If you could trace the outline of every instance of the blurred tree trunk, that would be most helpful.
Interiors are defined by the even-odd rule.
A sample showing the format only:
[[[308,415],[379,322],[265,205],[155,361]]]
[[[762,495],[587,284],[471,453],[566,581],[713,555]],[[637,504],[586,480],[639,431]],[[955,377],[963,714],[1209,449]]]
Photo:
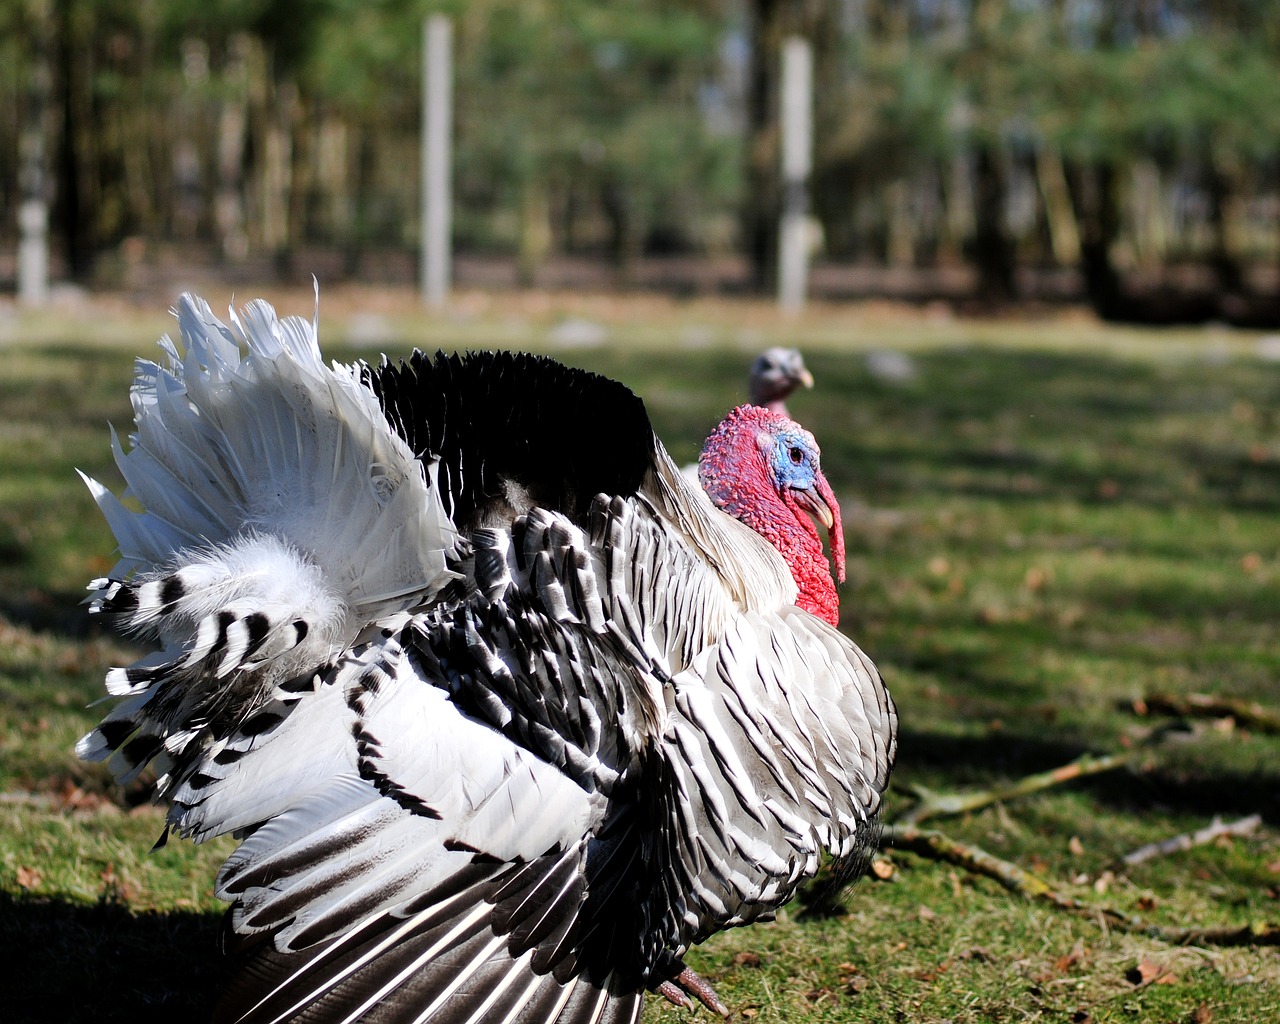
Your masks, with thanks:
[[[969,163],[963,154],[956,154],[948,159],[942,170],[943,229],[940,235],[938,262],[945,266],[956,266],[963,261],[964,242],[973,234],[973,211],[970,199],[972,184]]]
[[[289,259],[288,248],[291,236],[289,221],[290,207],[290,187],[293,164],[292,152],[294,109],[297,88],[292,81],[278,81],[268,70],[267,81],[267,108],[263,132],[260,195],[260,226],[263,249],[272,257],[278,272],[287,272]]]
[[[915,222],[918,216],[918,204],[913,203],[913,183],[903,177],[889,183],[885,190],[886,218],[887,223],[886,254],[888,263],[894,267],[909,267],[914,264],[915,242]]]
[[[249,52],[253,42],[246,34],[237,33],[228,40],[222,73],[223,91],[217,117],[215,219],[219,253],[222,259],[234,262],[246,258],[249,249],[244,202],[246,144],[249,121]]]
[[[1006,227],[1007,180],[999,141],[1001,126],[989,124],[984,113],[992,86],[985,73],[977,74],[977,91],[973,99],[978,130],[972,140],[972,155],[974,227],[971,250],[972,261],[978,273],[978,298],[988,302],[1004,302],[1014,297],[1016,292],[1015,265],[1015,248]],[[996,57],[995,42],[998,38],[1005,0],[974,0],[969,13],[969,58],[980,68],[987,68]]]
[[[749,6],[750,60],[746,101],[747,124],[746,144],[745,203],[743,214],[743,240],[751,271],[751,283],[754,290],[764,292],[772,289],[777,268],[778,222],[781,195],[780,186],[778,117],[779,58],[783,29],[784,0],[752,0]]]
[[[347,276],[355,276],[359,273],[366,247],[367,229],[370,214],[368,201],[371,196],[376,164],[376,155],[372,132],[367,126],[358,126],[352,129],[357,133],[354,146],[353,169],[351,177],[351,214],[352,224],[344,249],[344,269]]]
[[[79,28],[75,0],[58,0],[55,6],[56,63],[58,79],[57,100],[61,111],[60,142],[55,172],[56,176],[54,218],[69,273],[73,279],[82,279],[90,268],[94,239],[83,188],[83,157],[78,126],[92,123],[86,100],[87,81],[91,73],[91,59]]]
[[[524,287],[534,286],[552,248],[551,208],[546,180],[540,175],[535,174],[527,181],[522,194],[519,212],[519,232],[517,256],[517,275],[519,283]]]
[[[1095,311],[1104,319],[1120,315],[1124,304],[1120,280],[1111,258],[1111,248],[1119,232],[1120,220],[1115,194],[1115,167],[1111,162],[1102,160],[1087,162],[1068,160],[1064,162],[1064,173],[1079,230],[1079,261],[1087,296]]]
[[[345,245],[354,227],[351,188],[351,129],[346,119],[326,109],[320,115],[315,126],[316,135],[313,190],[316,200],[318,223],[313,225],[312,230],[318,230],[327,242]]]
[[[632,282],[643,248],[646,225],[643,218],[637,209],[636,190],[623,181],[611,180],[604,183],[601,194],[603,211],[610,226],[609,248],[611,257],[624,285]]]
[[[1001,302],[1013,298],[1016,293],[1015,268],[1015,248],[1005,226],[1006,181],[999,155],[990,144],[980,142],[975,145],[973,179],[974,213],[973,257],[978,273],[979,297],[986,301]]]
[[[1163,261],[1167,246],[1164,216],[1164,199],[1160,170],[1152,159],[1140,159],[1135,161],[1130,169],[1130,208],[1132,220],[1132,239],[1137,265],[1147,269],[1158,268]]]
[[[280,269],[285,278],[291,280],[298,276],[298,262],[301,251],[309,236],[312,191],[314,179],[314,149],[315,133],[313,129],[314,103],[294,86],[292,102],[288,106],[289,145],[284,258]]]
[[[1232,162],[1212,157],[1208,160],[1206,188],[1209,201],[1209,217],[1212,234],[1209,262],[1220,291],[1230,294],[1243,294],[1247,292],[1247,284],[1236,254],[1243,251],[1244,219],[1243,203],[1239,186],[1240,169]]]
[[[1035,172],[1048,230],[1050,248],[1054,262],[1061,267],[1073,266],[1077,262],[1080,251],[1080,240],[1061,155],[1042,147],[1037,150],[1035,158]]]

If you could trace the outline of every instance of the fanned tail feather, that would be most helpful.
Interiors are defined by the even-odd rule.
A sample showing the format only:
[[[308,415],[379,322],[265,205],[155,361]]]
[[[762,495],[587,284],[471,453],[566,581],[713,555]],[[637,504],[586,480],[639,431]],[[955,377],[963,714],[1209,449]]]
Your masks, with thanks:
[[[349,645],[368,622],[428,599],[457,574],[447,566],[462,545],[437,493],[434,465],[421,463],[390,428],[375,397],[354,368],[322,363],[313,325],[296,317],[278,320],[269,305],[255,301],[225,326],[198,297],[183,295],[177,310],[183,345],[162,339],[168,366],[139,361],[131,394],[136,423],[128,452],[112,433],[116,462],[140,511],[133,511],[95,480],[84,478],[119,543],[121,558],[108,579],[95,581],[91,612],[118,619],[127,630],[158,639],[163,652],[108,674],[108,692],[124,699],[76,749],[87,759],[107,759],[121,779],[132,779],[155,756],[162,774],[178,766],[196,738],[208,744],[230,735],[296,676],[304,681]]]
[[[390,428],[374,394],[362,383],[356,367],[323,365],[312,324],[292,316],[278,321],[271,307],[257,300],[244,308],[244,322],[233,316],[234,331],[216,319],[202,299],[184,294],[177,311],[185,348],[164,339],[169,366],[139,361],[131,394],[136,424],[129,452],[115,439],[116,462],[142,512],[130,511],[101,484],[85,479],[120,543],[122,559],[111,576],[120,578],[165,567],[185,551],[225,543],[247,532],[271,533],[301,551],[319,567],[351,609],[367,621],[429,595],[454,575],[445,564],[460,543],[437,492],[433,464],[424,465]]]

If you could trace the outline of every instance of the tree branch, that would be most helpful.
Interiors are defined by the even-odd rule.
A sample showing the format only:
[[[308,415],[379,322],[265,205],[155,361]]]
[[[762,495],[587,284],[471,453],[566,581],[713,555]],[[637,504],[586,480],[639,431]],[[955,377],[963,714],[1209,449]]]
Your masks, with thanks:
[[[1172,837],[1163,841],[1147,844],[1125,855],[1122,859],[1123,864],[1130,866],[1158,857],[1178,852],[1209,843],[1221,836],[1243,836],[1256,831],[1262,820],[1260,814],[1254,814],[1227,824],[1216,816],[1206,828]]]
[[[1048,771],[1027,776],[1021,779],[991,789],[956,793],[940,793],[916,784],[908,785],[908,790],[919,802],[897,820],[902,824],[919,824],[931,818],[957,815],[1016,798],[1032,794],[1075,779],[1113,770],[1133,761],[1143,748],[1135,748],[1124,752],[1099,756],[1085,754],[1070,763]]]
[[[1133,711],[1140,716],[1157,715],[1168,715],[1192,718],[1232,718],[1239,727],[1267,733],[1280,733],[1280,712],[1240,698],[1201,694],[1178,695],[1163,693],[1151,693],[1133,702]]]
[[[1280,922],[1254,922],[1244,926],[1213,928],[1197,927],[1177,928],[1158,925],[1109,905],[1095,905],[1060,892],[1047,881],[1013,863],[994,856],[978,847],[955,840],[938,831],[921,829],[912,824],[906,823],[885,828],[881,846],[892,846],[924,858],[954,864],[976,874],[991,878],[1010,891],[1070,913],[1103,918],[1112,929],[1148,936],[1170,944],[1237,945],[1280,945]]]

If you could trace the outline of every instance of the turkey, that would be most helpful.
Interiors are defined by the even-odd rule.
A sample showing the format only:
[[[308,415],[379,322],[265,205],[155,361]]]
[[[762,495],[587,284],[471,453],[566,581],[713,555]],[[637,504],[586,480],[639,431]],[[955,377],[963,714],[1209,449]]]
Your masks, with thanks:
[[[784,401],[799,387],[810,388],[814,387],[814,378],[805,365],[801,353],[795,348],[771,347],[759,355],[753,363],[749,374],[748,387],[750,404],[763,407],[785,416],[789,415]]]
[[[680,957],[715,931],[768,919],[829,854],[856,874],[878,841],[878,815],[896,749],[896,710],[871,661],[832,625],[834,609],[804,562],[822,558],[813,512],[828,529],[839,524],[812,437],[776,413],[737,409],[709,444],[707,474],[727,515],[683,479],[653,432],[641,401],[621,384],[532,355],[487,353],[346,365],[321,361],[314,319],[280,318],[260,300],[220,323],[202,300],[184,295],[177,310],[182,343],[162,339],[163,365],[139,360],[132,392],[135,432],[112,444],[131,504],[85,477],[120,546],[111,576],[92,582],[91,611],[150,641],[153,652],[105,677],[114,706],[76,749],[128,781],[152,765],[170,833],[199,842],[224,834],[241,840],[216,876],[234,974],[214,1019],[244,1022],[635,1022],[646,990],[717,1001]]]
[[[799,387],[813,388],[814,379],[805,366],[801,353],[793,348],[770,347],[763,352],[753,361],[748,378],[749,404],[767,409],[784,417],[789,416],[784,401]],[[696,463],[682,466],[681,471],[690,482],[701,485],[699,467]]]

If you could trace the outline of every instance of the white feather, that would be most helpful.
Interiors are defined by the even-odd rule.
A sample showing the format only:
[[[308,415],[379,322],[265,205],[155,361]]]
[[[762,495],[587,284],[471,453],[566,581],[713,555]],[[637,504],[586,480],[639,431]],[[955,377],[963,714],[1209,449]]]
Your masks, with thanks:
[[[453,575],[445,567],[445,554],[454,550],[458,540],[438,497],[433,466],[424,467],[389,427],[376,400],[354,367],[323,365],[312,325],[297,318],[278,319],[266,303],[250,303],[243,321],[233,317],[234,331],[216,319],[203,300],[187,295],[180,302],[178,312],[184,348],[168,341],[170,368],[140,363],[132,393],[137,428],[129,452],[116,445],[118,466],[143,512],[130,511],[96,481],[85,479],[120,543],[122,559],[113,576],[134,570],[153,571],[181,564],[188,549],[238,543],[246,534],[272,535],[316,567],[328,587],[364,623],[429,594]]]

